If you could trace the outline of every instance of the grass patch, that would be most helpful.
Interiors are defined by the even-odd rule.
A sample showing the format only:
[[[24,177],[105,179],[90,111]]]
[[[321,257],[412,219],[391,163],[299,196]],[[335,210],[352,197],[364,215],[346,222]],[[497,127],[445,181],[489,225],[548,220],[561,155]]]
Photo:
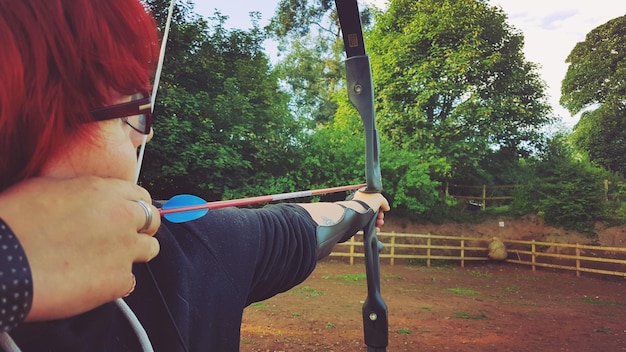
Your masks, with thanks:
[[[253,307],[261,309],[263,309],[267,307],[265,303],[263,302],[255,302],[257,303],[253,303],[252,306]]]
[[[291,291],[292,293],[297,294],[303,295],[307,297],[317,297],[325,294],[324,292],[308,286],[303,286],[295,289]]]
[[[340,281],[353,282],[366,280],[366,278],[367,278],[365,273],[359,273],[355,274],[344,274],[332,276],[324,276],[323,279],[340,280]],[[400,279],[403,277],[400,275],[382,275],[382,278]]]
[[[480,295],[480,292],[475,291],[470,289],[458,287],[454,287],[456,288],[449,288],[447,289],[448,291],[449,292],[460,295],[473,296]]]
[[[382,275],[382,278],[393,279],[402,279],[402,276],[400,275]]]
[[[521,289],[521,287],[515,285],[505,286],[504,290],[508,292],[513,292],[518,293]]]
[[[597,296],[595,297],[583,296],[582,301],[587,303],[599,305],[616,305],[621,304],[618,302],[605,300]]]
[[[432,306],[428,305],[429,306],[421,306],[420,309],[423,310],[430,311],[432,310]]]
[[[329,329],[334,329],[335,327],[335,325],[333,323],[329,322],[326,324],[326,328]]]
[[[476,270],[472,270],[470,273],[470,275],[475,277],[482,278],[492,278],[493,276],[493,274],[489,273],[481,273],[480,271]]]
[[[469,320],[482,320],[487,319],[487,315],[482,312],[478,314],[474,315],[464,312],[455,312],[453,317],[457,318]]]
[[[344,274],[332,276],[325,276],[322,278],[327,279],[339,280],[343,281],[352,282],[366,280],[366,274],[364,273],[360,273],[356,274]]]
[[[599,328],[595,328],[593,331],[597,333],[601,333],[610,334],[613,332],[607,327],[603,327]]]
[[[433,268],[433,267],[438,268],[450,268],[453,266],[449,261],[445,260],[440,260],[432,259],[430,263],[430,267]],[[408,259],[407,264],[409,266],[421,266],[428,267],[427,263],[428,264],[426,259]]]
[[[397,333],[401,335],[408,335],[412,334],[412,331],[407,327],[402,327],[397,330]]]

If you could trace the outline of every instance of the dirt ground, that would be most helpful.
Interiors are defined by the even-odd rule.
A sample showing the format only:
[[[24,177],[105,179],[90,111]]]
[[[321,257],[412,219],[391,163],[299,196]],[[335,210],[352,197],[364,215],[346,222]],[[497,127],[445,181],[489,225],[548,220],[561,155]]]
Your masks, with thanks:
[[[432,268],[405,264],[392,266],[384,263],[381,267],[381,290],[389,310],[389,351],[626,351],[626,279],[616,277],[584,275],[577,278],[573,272],[539,268],[535,273],[525,266],[498,262],[473,262],[464,268],[452,263]],[[320,263],[310,278],[290,291],[249,307],[245,310],[241,338],[241,351],[259,352],[276,351],[365,351],[362,328],[361,305],[367,294],[363,263],[350,266],[345,260],[329,259]],[[483,237],[499,236],[514,239],[553,239],[561,241],[585,241],[585,237],[544,226],[538,219],[528,218],[521,221],[506,220],[504,228],[499,226],[499,222],[469,226],[446,225],[440,226],[388,222],[382,230],[388,232],[427,233]],[[623,246],[625,228],[602,229],[599,238],[603,246]]]

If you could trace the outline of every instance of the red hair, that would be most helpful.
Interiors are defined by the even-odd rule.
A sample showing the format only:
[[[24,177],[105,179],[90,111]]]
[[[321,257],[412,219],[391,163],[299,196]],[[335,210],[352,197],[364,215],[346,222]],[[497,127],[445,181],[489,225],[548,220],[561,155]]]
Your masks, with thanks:
[[[21,180],[38,175],[46,161],[66,143],[70,137],[80,132],[90,136],[87,122],[93,121],[88,110],[110,104],[112,90],[128,95],[148,90],[158,54],[158,41],[155,21],[138,0],[0,0],[0,191]]]

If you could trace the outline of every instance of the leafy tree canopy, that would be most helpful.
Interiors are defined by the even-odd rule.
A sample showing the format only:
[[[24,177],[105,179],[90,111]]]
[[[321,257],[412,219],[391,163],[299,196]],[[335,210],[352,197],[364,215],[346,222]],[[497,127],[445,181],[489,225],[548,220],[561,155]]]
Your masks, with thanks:
[[[626,158],[623,153],[626,137],[626,68],[626,15],[611,20],[589,32],[584,41],[576,44],[566,61],[570,64],[561,87],[562,94],[560,102],[574,115],[582,112],[580,119],[574,128],[573,138],[577,147],[587,153],[592,161],[605,168],[626,175]]]
[[[286,174],[299,159],[296,141],[302,127],[288,110],[288,96],[280,91],[276,75],[271,71],[268,57],[263,51],[264,32],[255,24],[249,31],[225,29],[224,24],[226,17],[216,12],[211,24],[191,12],[192,6],[177,6],[171,29],[155,113],[155,136],[147,149],[141,181],[156,197],[167,198],[178,193],[191,193],[210,199],[220,199],[226,192],[230,195],[251,194],[262,194],[260,190],[274,182],[276,177]],[[148,2],[159,21],[163,21],[169,1],[155,0]]]
[[[330,0],[280,0],[275,14],[267,28],[268,32],[279,41],[279,55],[283,57],[277,65],[276,69],[283,82],[287,92],[291,95],[291,108],[295,115],[307,119],[311,128],[319,123],[327,123],[333,118],[338,107],[332,95],[343,88],[342,79],[344,75],[342,62],[343,52],[343,46],[339,24],[334,1]],[[370,8],[366,6],[361,6],[361,21],[366,29],[371,23],[372,13]]]
[[[489,6],[485,0],[462,1],[458,0],[392,0],[387,11],[376,15],[374,28],[368,38],[374,73],[381,130],[397,146],[411,150],[431,150],[448,161],[450,173],[438,176],[456,178],[479,170],[479,161],[500,148],[512,149],[517,157],[529,152],[540,135],[542,127],[553,121],[545,94],[545,83],[538,77],[537,66],[525,60],[522,52],[523,36],[506,23],[506,16],[500,8]]]
[[[566,60],[569,66],[561,87],[562,94],[560,102],[573,116],[586,108],[609,101],[623,101],[626,93],[626,15],[611,20],[588,33],[585,40],[576,44]]]

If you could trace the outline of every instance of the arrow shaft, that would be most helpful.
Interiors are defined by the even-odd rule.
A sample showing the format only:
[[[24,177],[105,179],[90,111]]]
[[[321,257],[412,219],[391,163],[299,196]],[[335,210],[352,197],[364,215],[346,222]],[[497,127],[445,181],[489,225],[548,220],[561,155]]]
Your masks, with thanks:
[[[354,190],[365,187],[367,184],[359,184],[357,185],[353,185],[311,190],[302,191],[268,195],[237,199],[209,202],[203,204],[166,209],[159,209],[159,214],[162,216],[168,214],[208,209],[210,210],[228,207],[234,207],[282,200],[298,198],[324,194],[341,192],[350,190]]]

